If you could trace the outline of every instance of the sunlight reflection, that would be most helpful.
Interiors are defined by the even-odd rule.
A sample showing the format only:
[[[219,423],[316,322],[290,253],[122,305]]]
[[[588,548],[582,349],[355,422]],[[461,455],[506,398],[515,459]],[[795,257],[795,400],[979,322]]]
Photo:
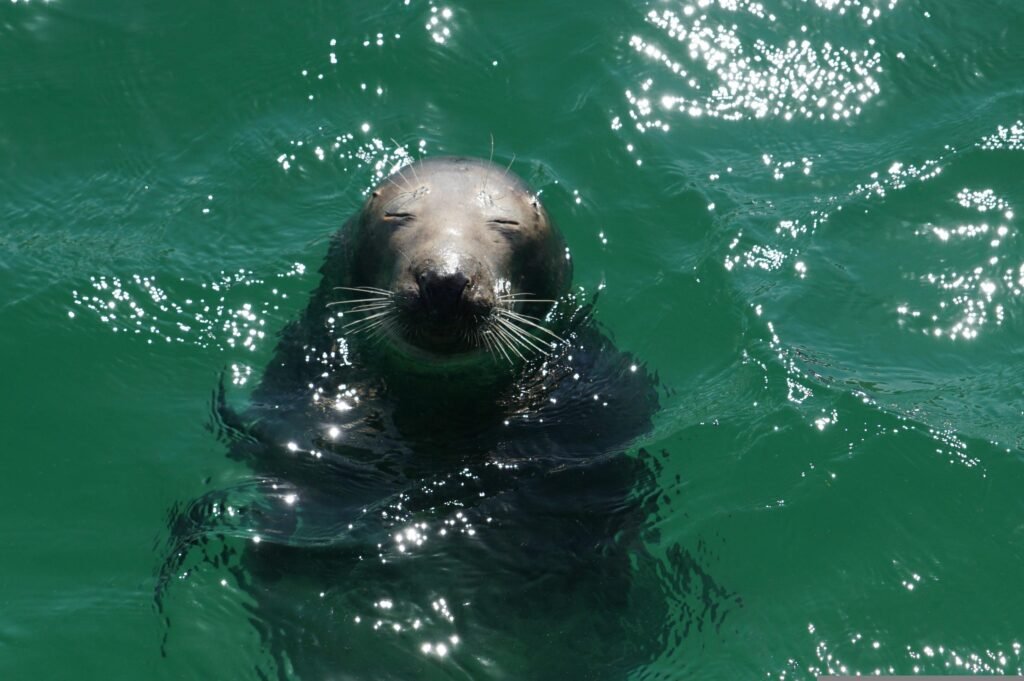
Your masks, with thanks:
[[[274,298],[286,299],[288,295],[274,287],[269,291],[269,299],[261,302],[233,302],[229,300],[235,290],[258,292],[267,285],[267,281],[254,275],[252,271],[242,269],[232,273],[221,272],[214,280],[194,285],[183,278],[171,285],[160,285],[155,277],[136,274],[126,278],[102,275],[90,277],[91,293],[72,290],[73,304],[91,311],[115,333],[127,333],[145,338],[146,342],[185,343],[225,350],[238,349],[254,353],[266,337],[267,316],[280,309]],[[251,368],[240,362],[231,365],[233,384],[244,386],[251,374]],[[306,271],[303,263],[295,263],[289,270],[275,274],[275,278],[301,277]]]
[[[1009,303],[1018,301],[1024,293],[1024,262],[1007,262],[1018,232],[1013,223],[1015,212],[1011,203],[991,189],[964,187],[956,192],[956,203],[964,209],[980,214],[981,220],[968,220],[952,225],[924,223],[915,231],[916,235],[956,250],[957,258],[943,257],[939,262],[952,264],[916,276],[922,284],[945,295],[933,304],[901,300],[893,304],[899,325],[936,339],[969,340],[977,339],[983,328],[1000,327],[1007,319]],[[859,183],[845,196],[829,198],[826,208],[812,210],[806,219],[793,218],[780,220],[774,231],[776,235],[796,239],[811,235],[852,200],[884,199],[893,192],[937,177],[960,151],[947,145],[944,153],[936,158],[917,163],[890,161],[884,171],[871,172],[867,181]],[[740,230],[728,245],[723,264],[727,272],[739,267],[769,271],[778,270],[786,260],[801,252],[796,247],[780,248],[781,244],[751,244]],[[1018,121],[1010,126],[999,126],[994,134],[983,137],[974,147],[981,149],[1005,149],[1024,148],[1024,123]],[[800,279],[807,275],[806,265],[797,260],[793,268]],[[770,155],[762,154],[762,161],[771,167],[775,162]],[[974,260],[963,263],[965,256]]]
[[[677,90],[662,93],[654,97],[662,111],[683,113],[691,117],[709,116],[734,121],[752,118],[780,117],[786,120],[796,118],[839,121],[861,114],[862,106],[881,92],[875,76],[882,71],[880,53],[867,49],[853,49],[825,42],[817,46],[805,39],[790,39],[783,45],[772,45],[762,39],[747,40],[728,17],[719,23],[688,5],[681,13],[669,9],[649,12],[645,18],[671,41],[682,44],[683,55],[677,55],[678,48],[663,47],[639,35],[630,36],[629,44],[636,52],[660,64]],[[667,130],[668,123],[655,115],[650,94],[655,79],[649,77],[641,82],[639,94],[627,88],[628,115],[641,133],[653,128]],[[719,9],[732,13],[743,10],[765,21],[775,22],[775,15],[766,15],[760,3],[719,2]],[[701,2],[701,10],[713,3]]]
[[[1024,121],[1017,121],[1009,126],[998,126],[996,132],[984,138],[978,147],[988,150],[1010,150],[1017,151],[1024,150]]]
[[[334,162],[344,172],[350,172],[349,163],[358,168],[368,168],[370,173],[362,193],[367,195],[374,185],[425,155],[427,144],[425,140],[419,140],[415,147],[415,157],[410,150],[411,145],[404,145],[374,137],[366,141],[356,141],[356,133],[346,132],[332,136],[328,135],[312,139],[293,139],[288,141],[289,151],[278,154],[275,161],[286,172],[295,167],[302,169],[305,161]],[[359,125],[360,134],[368,134],[372,128],[370,121]]]
[[[806,626],[806,635],[810,637],[811,660],[801,660],[791,657],[786,660],[781,670],[769,676],[781,681],[802,677],[806,674],[813,676],[837,675],[866,676],[925,674],[1021,675],[1024,670],[1021,642],[995,643],[978,650],[965,649],[960,646],[951,647],[940,643],[912,641],[908,643],[885,640],[879,633],[854,632],[830,638],[812,624]],[[914,574],[908,579],[912,584],[920,582],[920,575]],[[867,661],[857,666],[846,660],[853,658]]]
[[[1019,298],[1024,288],[1024,264],[1007,266],[1000,251],[1005,241],[1017,237],[1017,230],[1009,225],[1014,213],[1008,201],[1000,197],[991,189],[976,190],[964,188],[956,194],[957,203],[963,208],[984,214],[997,213],[1008,222],[991,225],[987,222],[961,224],[953,226],[926,225],[916,231],[917,236],[932,237],[947,248],[956,248],[973,240],[986,242],[987,251],[975,265],[964,267],[948,267],[943,270],[928,272],[921,276],[922,281],[940,291],[951,294],[938,302],[938,309],[925,310],[904,302],[895,308],[903,326],[910,324],[922,333],[938,338],[975,340],[986,325],[1000,326],[1005,321],[1007,299]]]
[[[435,43],[444,44],[449,40],[452,34],[452,25],[453,11],[447,7],[440,8],[432,4],[430,8],[431,14],[425,26],[431,38]]]

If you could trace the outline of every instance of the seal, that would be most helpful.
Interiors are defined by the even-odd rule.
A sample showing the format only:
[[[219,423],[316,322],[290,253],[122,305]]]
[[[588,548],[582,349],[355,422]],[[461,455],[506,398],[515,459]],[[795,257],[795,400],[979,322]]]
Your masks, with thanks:
[[[364,294],[351,299],[350,313],[364,313],[362,319],[345,325],[360,334],[377,332],[391,343],[433,365],[446,364],[480,352],[502,355],[505,360],[547,350],[550,338],[559,339],[541,324],[539,316],[565,292],[571,279],[571,261],[566,257],[564,241],[551,222],[539,200],[519,178],[490,163],[468,158],[428,159],[399,170],[372,193],[347,235],[351,240],[337,289]]]
[[[630,354],[618,350],[590,313],[569,294],[572,271],[564,240],[535,193],[507,169],[476,158],[436,158],[401,167],[372,190],[360,209],[332,238],[317,287],[300,317],[283,330],[273,357],[243,413],[229,408],[223,388],[218,392],[214,428],[252,475],[229,488],[215,489],[174,513],[171,545],[157,597],[162,605],[170,585],[202,565],[228,566],[246,586],[263,639],[280,676],[394,678],[422,677],[424,659],[452,658],[466,678],[621,678],[657,652],[667,599],[642,539],[658,493],[652,458],[624,453],[649,428],[658,405],[657,379]],[[567,636],[575,653],[565,655]]]

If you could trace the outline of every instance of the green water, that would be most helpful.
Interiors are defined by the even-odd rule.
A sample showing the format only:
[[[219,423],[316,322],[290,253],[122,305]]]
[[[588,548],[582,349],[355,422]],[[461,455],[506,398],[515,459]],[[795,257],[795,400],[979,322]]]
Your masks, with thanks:
[[[1024,6],[1012,0],[985,3],[878,0],[597,2],[166,3],[8,2],[0,6],[0,248],[3,471],[0,482],[0,676],[6,679],[254,678],[267,661],[249,598],[214,571],[175,584],[168,613],[158,614],[153,595],[173,507],[244,474],[209,430],[212,391],[226,368],[233,400],[242,403],[272,354],[274,334],[302,308],[331,234],[402,155],[471,154],[507,162],[538,190],[571,245],[578,285],[602,291],[596,314],[620,344],[656,369],[665,388],[654,431],[636,445],[660,453],[662,503],[649,522],[665,581],[667,619],[656,631],[659,653],[634,671],[634,678],[801,679],[825,672],[1022,673],[1024,598],[1017,581],[1024,566],[1023,429],[1024,211]],[[695,627],[693,594],[678,586],[680,550],[741,603],[725,610],[718,627]],[[446,679],[448,661],[432,658],[426,668]]]

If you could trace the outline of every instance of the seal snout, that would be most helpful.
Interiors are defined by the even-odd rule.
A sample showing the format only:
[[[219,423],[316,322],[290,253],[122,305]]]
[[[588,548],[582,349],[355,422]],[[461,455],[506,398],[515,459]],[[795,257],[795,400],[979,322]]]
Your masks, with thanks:
[[[419,260],[408,271],[408,289],[415,301],[411,301],[413,309],[408,310],[421,317],[426,322],[436,326],[449,327],[449,331],[455,331],[455,327],[471,326],[489,313],[494,304],[493,286],[488,285],[492,280],[487,267],[476,258],[461,256],[457,258],[449,258],[447,262],[430,259]]]
[[[449,352],[475,347],[472,338],[486,321],[491,313],[495,302],[490,278],[484,265],[475,259],[465,257],[456,262],[419,261],[407,270],[398,297],[400,313],[405,320],[403,327],[410,330],[408,337],[416,344],[433,350]]]
[[[457,316],[463,306],[466,291],[471,282],[468,276],[460,271],[448,273],[440,273],[432,269],[427,269],[416,276],[420,298],[427,313],[443,318],[453,318]]]

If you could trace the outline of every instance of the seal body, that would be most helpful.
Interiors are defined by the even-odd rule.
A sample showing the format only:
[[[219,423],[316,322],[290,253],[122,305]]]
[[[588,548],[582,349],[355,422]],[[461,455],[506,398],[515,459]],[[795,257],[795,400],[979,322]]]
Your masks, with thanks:
[[[656,483],[650,461],[623,452],[649,429],[658,404],[656,381],[640,362],[617,349],[590,317],[589,308],[565,301],[572,274],[563,241],[534,192],[505,169],[479,159],[430,159],[402,168],[373,190],[359,212],[334,236],[322,270],[322,280],[301,317],[286,328],[247,410],[237,415],[221,401],[216,422],[233,458],[246,462],[253,475],[243,484],[212,492],[178,513],[177,541],[164,571],[166,583],[198,561],[217,561],[231,545],[281,678],[410,678],[423,676],[426,665],[451,664],[445,678],[618,679],[657,652],[665,601],[642,541]]]

